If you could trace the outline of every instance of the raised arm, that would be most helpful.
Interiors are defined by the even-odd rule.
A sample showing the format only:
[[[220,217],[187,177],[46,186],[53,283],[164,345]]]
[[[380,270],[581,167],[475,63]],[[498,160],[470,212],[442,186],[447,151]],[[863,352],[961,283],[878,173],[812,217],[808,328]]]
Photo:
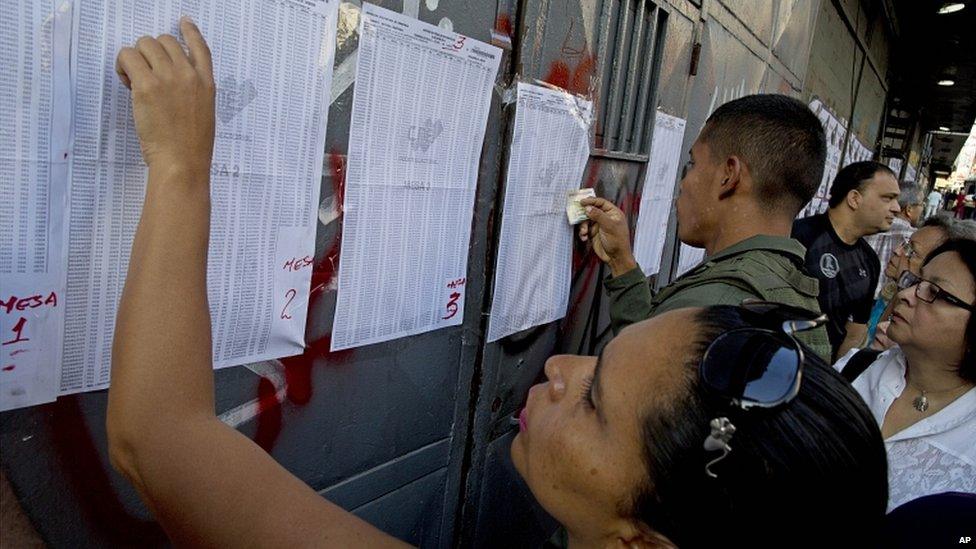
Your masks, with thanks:
[[[186,18],[179,25],[190,54],[172,36],[142,37],[134,47],[121,50],[116,71],[132,92],[133,113],[149,174],[143,213],[135,236],[127,280],[117,316],[107,423],[111,461],[131,482],[177,545],[325,547],[397,546],[401,543],[325,500],[278,464],[250,440],[215,418],[210,318],[205,287],[210,214],[209,177],[215,129],[215,90],[209,49],[196,26]]]

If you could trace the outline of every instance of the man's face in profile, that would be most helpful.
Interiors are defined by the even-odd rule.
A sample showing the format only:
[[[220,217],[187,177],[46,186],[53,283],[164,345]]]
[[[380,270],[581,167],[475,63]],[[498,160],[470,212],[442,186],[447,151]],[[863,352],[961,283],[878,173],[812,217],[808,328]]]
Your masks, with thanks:
[[[861,198],[857,214],[860,220],[859,224],[869,230],[868,235],[889,230],[896,215],[902,211],[898,203],[900,192],[897,180],[889,173],[880,170],[870,179],[863,184],[860,191],[855,191],[860,194]]]
[[[698,137],[692,147],[688,161],[683,170],[683,175],[679,188],[679,197],[677,203],[678,227],[678,236],[681,241],[692,246],[703,247],[708,226],[708,214],[714,206],[711,201],[711,188],[719,167],[714,159],[709,146]]]

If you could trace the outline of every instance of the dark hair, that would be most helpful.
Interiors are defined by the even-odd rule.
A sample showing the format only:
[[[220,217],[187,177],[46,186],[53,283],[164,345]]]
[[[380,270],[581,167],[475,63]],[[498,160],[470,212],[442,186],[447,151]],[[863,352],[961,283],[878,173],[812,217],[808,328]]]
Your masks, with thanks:
[[[924,261],[923,266],[927,265],[938,255],[951,252],[957,253],[969,271],[970,275],[976,284],[976,241],[968,239],[950,239],[932,251]],[[963,358],[958,370],[958,375],[963,379],[970,382],[976,382],[976,313],[971,313],[965,332],[965,346]],[[975,300],[971,305],[976,305]]]
[[[746,96],[723,104],[710,115],[699,137],[718,156],[737,155],[749,167],[757,185],[757,196],[763,205],[788,210],[793,217],[812,199],[821,182],[826,156],[826,142],[823,127],[811,110],[799,100],[779,94],[761,94]]]
[[[879,427],[863,400],[841,376],[808,350],[799,394],[786,405],[769,410],[735,411],[706,394],[699,377],[697,364],[711,340],[732,329],[759,324],[754,314],[734,306],[713,306],[697,314],[698,338],[684,369],[684,390],[661,405],[652,405],[643,421],[644,455],[649,475],[647,482],[635,495],[631,514],[681,547],[732,545],[782,545],[786,539],[800,540],[804,545],[819,542],[869,543],[880,529],[887,504],[887,457]],[[728,457],[712,467],[718,479],[706,477],[705,464],[717,455],[703,450],[711,418],[728,416],[737,427]]]
[[[830,208],[835,208],[845,200],[849,192],[853,190],[863,191],[864,183],[873,178],[877,173],[882,172],[897,178],[893,171],[886,165],[873,161],[861,161],[847,165],[838,172],[831,186],[828,204]]]

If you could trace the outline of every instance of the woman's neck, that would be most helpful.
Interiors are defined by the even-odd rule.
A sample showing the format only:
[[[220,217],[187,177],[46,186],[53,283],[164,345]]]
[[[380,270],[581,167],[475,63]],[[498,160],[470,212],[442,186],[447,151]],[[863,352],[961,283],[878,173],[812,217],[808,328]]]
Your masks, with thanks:
[[[932,393],[950,390],[957,388],[966,383],[958,374],[958,368],[953,366],[951,362],[944,360],[937,356],[933,357],[931,352],[918,350],[910,347],[902,349],[906,358],[906,381],[917,389]]]

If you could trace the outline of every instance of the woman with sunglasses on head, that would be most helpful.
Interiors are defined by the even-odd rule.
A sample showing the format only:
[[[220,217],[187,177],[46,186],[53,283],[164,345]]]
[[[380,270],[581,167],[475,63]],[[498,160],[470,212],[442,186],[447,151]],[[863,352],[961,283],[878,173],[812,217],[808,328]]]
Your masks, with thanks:
[[[931,252],[923,265],[920,277],[907,270],[902,275],[887,335],[897,346],[883,353],[853,381],[853,385],[869,405],[881,427],[889,457],[890,509],[918,497],[948,491],[976,492],[976,336],[976,240],[951,240]],[[834,366],[841,371],[855,355],[852,350]]]
[[[675,311],[630,327],[608,344],[601,357],[555,357],[544,367],[550,379],[532,390],[511,451],[517,468],[543,507],[564,524],[573,546],[631,546],[727,544],[794,544],[872,534],[887,501],[884,450],[877,425],[859,396],[835,373],[804,352],[791,334],[824,322],[779,306],[749,304],[750,309],[731,307]],[[404,544],[320,496],[250,440],[215,416],[210,317],[206,289],[209,212],[209,170],[214,133],[214,88],[209,50],[196,26],[186,18],[180,24],[189,55],[173,37],[145,38],[119,54],[118,70],[124,83],[132,88],[133,112],[148,170],[147,196],[133,245],[132,260],[117,316],[107,422],[112,464],[130,480],[176,545],[235,546],[393,547]]]

